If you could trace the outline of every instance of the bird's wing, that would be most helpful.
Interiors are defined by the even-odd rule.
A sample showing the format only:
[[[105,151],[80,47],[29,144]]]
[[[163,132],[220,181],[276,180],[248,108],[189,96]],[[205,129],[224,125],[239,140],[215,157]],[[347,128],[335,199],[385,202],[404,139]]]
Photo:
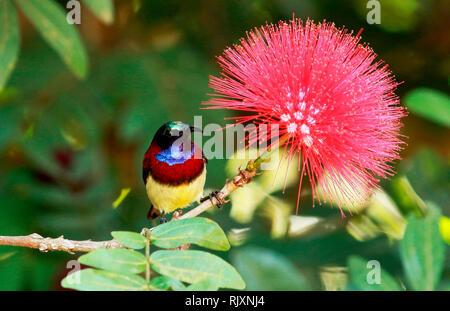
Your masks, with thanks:
[[[204,154],[202,150],[202,157],[204,161],[205,164],[209,163],[208,162],[208,160]]]

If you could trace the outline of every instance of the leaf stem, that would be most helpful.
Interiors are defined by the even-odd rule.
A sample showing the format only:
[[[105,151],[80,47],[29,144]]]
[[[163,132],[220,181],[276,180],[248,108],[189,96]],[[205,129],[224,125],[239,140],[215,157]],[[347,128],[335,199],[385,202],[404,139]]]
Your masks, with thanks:
[[[145,251],[146,261],[146,276],[147,290],[151,290],[150,285],[151,272],[150,267],[150,231],[148,230],[146,230],[146,232],[145,236],[147,240],[146,245]]]

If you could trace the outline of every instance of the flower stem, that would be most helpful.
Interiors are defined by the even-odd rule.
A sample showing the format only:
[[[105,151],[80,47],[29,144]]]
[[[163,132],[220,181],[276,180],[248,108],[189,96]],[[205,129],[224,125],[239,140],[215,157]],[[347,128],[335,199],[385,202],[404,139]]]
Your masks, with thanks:
[[[253,161],[251,161],[247,164],[246,169],[249,170],[258,170],[262,163],[270,160],[271,157],[274,152],[275,151],[279,149],[279,147],[289,140],[290,136],[286,134],[279,138],[279,139],[275,145],[268,148],[257,158]]]

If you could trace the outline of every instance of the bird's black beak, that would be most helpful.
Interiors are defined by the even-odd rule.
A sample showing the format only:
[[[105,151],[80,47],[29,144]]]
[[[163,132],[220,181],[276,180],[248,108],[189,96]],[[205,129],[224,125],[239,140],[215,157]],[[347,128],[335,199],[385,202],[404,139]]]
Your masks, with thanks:
[[[196,127],[192,126],[190,126],[191,133],[192,132],[198,132],[202,133],[202,130]]]

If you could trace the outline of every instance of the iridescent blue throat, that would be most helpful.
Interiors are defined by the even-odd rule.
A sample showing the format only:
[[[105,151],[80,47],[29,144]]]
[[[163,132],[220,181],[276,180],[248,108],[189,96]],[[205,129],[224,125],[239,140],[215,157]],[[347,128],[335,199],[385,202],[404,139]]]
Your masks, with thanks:
[[[191,158],[194,152],[194,148],[193,144],[190,151],[187,151],[187,150],[183,152],[182,147],[181,145],[177,147],[176,146],[172,146],[160,152],[155,156],[158,161],[166,163],[170,166],[177,164],[181,164],[185,162]]]

